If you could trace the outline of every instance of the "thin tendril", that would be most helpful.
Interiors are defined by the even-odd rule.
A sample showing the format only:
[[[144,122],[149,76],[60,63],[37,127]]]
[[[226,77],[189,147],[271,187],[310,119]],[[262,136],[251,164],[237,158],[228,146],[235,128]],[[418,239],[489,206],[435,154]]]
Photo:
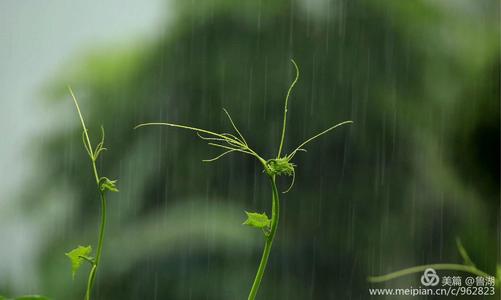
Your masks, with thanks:
[[[277,158],[280,158],[283,145],[285,137],[287,118],[287,113],[288,109],[287,108],[288,104],[288,100],[292,90],[299,78],[299,69],[296,63],[292,58],[291,61],[295,68],[296,72],[296,76],[294,80],[290,86],[287,93],[285,101],[284,110],[283,126],[282,129],[281,139],[277,156]]]
[[[203,140],[208,141],[212,141],[225,142],[229,145],[232,146],[236,146],[240,148],[241,148],[241,144],[239,140],[238,139],[236,140],[229,138],[218,138],[206,137],[201,135],[197,132],[196,131],[197,136]]]
[[[247,145],[247,143],[245,139],[233,121],[228,111],[224,108],[223,109],[223,110],[227,116],[231,124],[235,130],[241,138],[244,144]]]
[[[94,158],[97,159],[98,153],[101,152],[101,148],[103,148],[104,143],[105,139],[105,135],[104,128],[105,127],[101,126],[101,139],[100,141],[97,145],[95,151]]]
[[[215,157],[211,159],[205,159],[201,161],[205,162],[213,162],[221,158],[227,154],[237,151],[239,150],[237,149],[231,149],[233,150],[229,150],[224,152],[216,157]]]
[[[233,148],[228,146],[222,145],[215,143],[208,143],[208,145],[225,149],[236,151],[252,155],[254,156],[254,154],[253,153],[243,149],[237,148]]]
[[[185,129],[207,134],[221,138],[228,140],[231,140],[238,144],[242,146],[246,146],[240,142],[223,134],[216,133],[211,131],[199,128],[189,126],[170,123],[165,123],[160,122],[156,123],[146,123],[140,124],[134,127],[134,129],[147,126],[153,126],[158,125],[163,126],[167,126]]]
[[[282,193],[284,194],[289,192],[292,188],[295,182],[295,171],[293,171],[292,174],[292,181],[289,187],[283,192]]]
[[[87,128],[85,125],[84,119],[79,106],[75,95],[73,91],[69,85],[68,89],[75,104],[84,132],[85,140],[87,144],[86,148],[93,162],[92,167],[93,165],[93,170],[95,179],[97,184],[99,185],[99,176],[94,162],[95,162],[93,155],[92,156],[93,150],[92,145],[89,137]]]
[[[203,136],[198,132],[196,132],[197,136],[203,140],[212,141],[227,141],[227,139],[220,138],[208,137]]]
[[[229,137],[234,140],[238,141],[241,145],[246,146],[246,144],[237,137],[235,135],[228,133],[221,133],[221,135],[228,137]]]
[[[87,129],[84,129],[82,132],[82,141],[86,151],[91,159],[93,159],[93,154],[92,156],[91,150],[90,150],[85,137]]]
[[[353,123],[353,121],[349,120],[350,121],[345,121],[335,125],[313,136],[305,141],[301,144],[293,151],[291,153],[289,156],[289,159],[291,159],[295,156],[296,152],[300,151],[301,148],[310,142],[323,135],[340,126]]]
[[[98,143],[98,147],[101,146],[101,148],[104,144],[105,138],[105,133],[104,128],[105,127],[101,126],[101,140],[99,144]]]
[[[108,149],[104,147],[101,147],[97,149],[94,156],[94,160],[97,160],[101,152],[108,150]]]
[[[158,122],[153,122],[151,123],[146,123],[140,124],[134,127],[135,129],[147,126],[167,126],[189,130],[194,131],[198,133],[204,133],[221,139],[221,141],[224,141],[230,144],[230,146],[226,146],[215,143],[207,143],[212,146],[224,148],[229,150],[233,150],[251,155],[255,157],[266,168],[266,161],[254,151],[246,144],[245,144],[232,134],[226,133],[222,133],[222,134],[199,128],[189,126],[170,123]],[[199,134],[199,137],[205,140],[212,139],[212,138],[202,136]],[[232,146],[238,147],[239,148],[230,147]]]

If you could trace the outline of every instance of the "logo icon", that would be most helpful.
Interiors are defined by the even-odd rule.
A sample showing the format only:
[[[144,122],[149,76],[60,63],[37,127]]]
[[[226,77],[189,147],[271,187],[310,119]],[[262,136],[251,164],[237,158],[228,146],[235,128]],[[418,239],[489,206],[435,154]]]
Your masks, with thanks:
[[[438,275],[437,275],[435,270],[432,268],[427,268],[421,277],[421,282],[423,286],[434,286],[438,285],[440,280]]]

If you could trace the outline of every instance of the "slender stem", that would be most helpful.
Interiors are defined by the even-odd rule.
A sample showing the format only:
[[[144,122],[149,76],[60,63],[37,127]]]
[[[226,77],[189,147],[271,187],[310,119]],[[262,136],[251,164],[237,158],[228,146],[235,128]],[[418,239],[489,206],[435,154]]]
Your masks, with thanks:
[[[84,120],[79,106],[75,96],[71,88],[69,86],[68,88],[72,97],[78,113],[83,129],[85,137],[85,142],[87,143],[86,147],[88,147],[90,157],[91,157],[92,164],[94,176],[99,190],[99,176],[97,170],[97,168],[95,162],[95,158],[93,155],[93,150]]]
[[[89,276],[87,284],[87,287],[85,296],[85,300],[89,300],[90,298],[90,294],[92,282],[92,281],[93,276],[91,275],[95,273],[96,266],[97,265],[93,264]]]
[[[72,97],[78,113],[83,129],[85,138],[84,140],[84,144],[89,153],[90,158],[94,176],[96,181],[97,188],[100,194],[101,202],[101,222],[99,230],[98,246],[97,248],[96,257],[89,274],[86,292],[85,296],[85,300],[90,300],[91,293],[94,283],[101,256],[104,238],[105,227],[106,223],[106,199],[105,192],[101,190],[100,183],[100,178],[97,170],[96,161],[98,153],[94,153],[93,149],[82,114],[75,95],[70,87],[68,88]],[[103,142],[104,140],[104,130],[103,132]]]
[[[265,243],[265,245],[260,263],[255,279],[248,297],[248,300],[254,300],[256,296],[259,289],[262,278],[267,265],[269,255],[271,251],[272,243],[268,238]]]
[[[106,198],[104,192],[100,192],[101,198],[101,222],[99,232],[98,246],[97,249],[95,261],[90,273],[89,274],[88,282],[85,300],[90,300],[90,295],[94,284],[98,266],[100,261],[102,251],[106,221]]]
[[[275,180],[275,176],[269,176],[270,178],[272,189],[272,212],[271,229],[269,234],[266,238],[266,240],[262,256],[257,273],[250,292],[247,300],[254,300],[256,296],[258,291],[267,265],[273,242],[276,232],[278,226],[279,216],[279,194],[277,189]]]
[[[485,277],[490,276],[490,275],[480,270],[473,266],[464,265],[458,264],[430,264],[428,265],[422,265],[409,268],[390,273],[385,275],[377,276],[372,276],[368,278],[369,282],[377,283],[386,281],[394,279],[403,276],[415,273],[422,272],[428,268],[432,268],[436,270],[446,270],[461,271]]]

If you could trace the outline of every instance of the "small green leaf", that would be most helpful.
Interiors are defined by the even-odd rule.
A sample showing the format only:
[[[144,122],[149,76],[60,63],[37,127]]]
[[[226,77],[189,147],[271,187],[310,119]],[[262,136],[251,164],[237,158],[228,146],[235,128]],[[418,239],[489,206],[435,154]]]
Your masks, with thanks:
[[[105,191],[107,190],[113,192],[117,192],[119,191],[116,185],[117,180],[111,180],[105,177],[102,177],[100,180],[101,183],[100,186],[101,191]]]
[[[243,224],[243,225],[247,225],[253,227],[261,229],[267,229],[269,228],[271,224],[271,220],[267,217],[266,213],[262,213],[262,214],[250,212],[245,212],[247,215],[247,219]]]
[[[92,251],[92,249],[90,245],[86,247],[80,246],[79,246],[64,255],[68,256],[71,261],[72,267],[72,277],[74,278],[76,273],[80,267],[83,262],[87,260],[87,261],[92,262],[92,258],[88,256]]]

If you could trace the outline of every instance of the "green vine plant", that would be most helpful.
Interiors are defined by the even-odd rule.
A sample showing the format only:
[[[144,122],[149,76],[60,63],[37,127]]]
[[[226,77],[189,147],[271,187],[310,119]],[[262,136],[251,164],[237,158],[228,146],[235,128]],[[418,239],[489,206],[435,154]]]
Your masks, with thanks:
[[[223,152],[219,155],[213,158],[203,160],[203,162],[213,162],[231,153],[242,153],[254,158],[261,164],[270,182],[272,191],[271,204],[271,220],[266,213],[246,212],[247,220],[242,224],[259,229],[264,234],[264,248],[258,269],[248,297],[249,300],[255,299],[259,289],[266,267],[279,222],[279,209],[280,205],[279,194],[276,181],[276,177],[283,176],[292,177],[291,183],[284,193],[288,192],[294,184],[296,166],[292,161],[296,154],[302,151],[306,152],[304,147],[311,142],[323,135],[343,125],[353,123],[353,121],[345,121],[332,126],[314,135],[303,142],[288,154],[281,155],[283,148],[286,131],[288,101],[292,91],[299,78],[299,69],[295,61],[290,59],[296,71],[296,75],[287,92],[285,99],[281,137],[277,155],[269,159],[265,159],[254,150],[251,147],[238,128],[227,110],[223,109],[235,133],[218,133],[204,129],[184,125],[169,123],[144,123],[136,126],[135,129],[146,126],[166,126],[189,130],[195,132],[199,138],[205,141],[211,146],[221,149]]]
[[[104,129],[101,125],[101,139],[94,149],[92,145],[86,125],[75,95],[71,88],[68,88],[74,103],[83,129],[82,136],[83,145],[90,159],[93,175],[100,198],[101,202],[101,221],[99,229],[97,249],[95,257],[92,257],[92,246],[79,246],[65,254],[70,259],[73,279],[82,264],[87,263],[90,265],[90,271],[88,277],[85,296],[84,300],[90,300],[101,257],[104,239],[104,235],[106,222],[106,196],[108,192],[118,192],[116,185],[116,180],[111,180],[106,177],[101,177],[96,166],[96,162],[102,153],[107,150],[104,146],[105,134]]]
[[[460,239],[458,237],[456,240],[457,249],[463,260],[463,264],[449,263],[442,263],[422,265],[412,267],[404,269],[383,275],[377,276],[369,276],[368,281],[372,283],[379,283],[392,280],[400,277],[416,273],[420,273],[425,271],[426,269],[431,268],[436,270],[451,271],[456,271],[468,273],[479,276],[484,277],[495,277],[481,270],[474,264],[463,245]],[[495,284],[499,289],[499,285],[501,278],[501,266],[497,266]]]

